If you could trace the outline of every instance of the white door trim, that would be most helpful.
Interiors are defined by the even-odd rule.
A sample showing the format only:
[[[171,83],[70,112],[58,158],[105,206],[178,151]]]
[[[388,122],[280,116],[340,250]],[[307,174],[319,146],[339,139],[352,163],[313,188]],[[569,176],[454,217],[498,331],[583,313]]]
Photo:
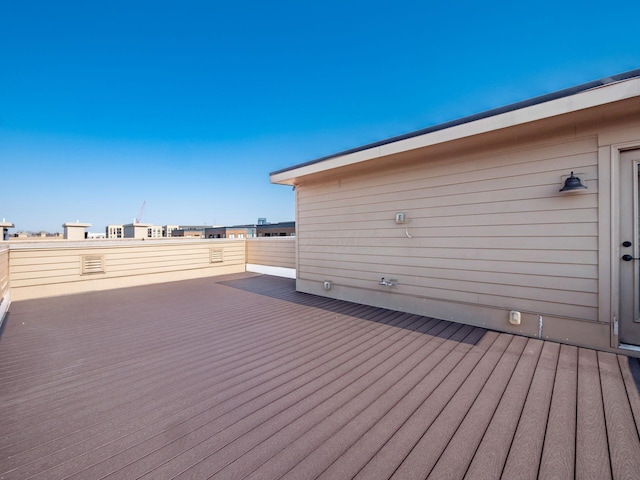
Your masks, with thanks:
[[[627,150],[640,149],[640,139],[619,143],[610,145],[610,167],[609,171],[610,179],[609,191],[610,237],[610,253],[609,257],[610,265],[609,273],[610,285],[610,301],[609,305],[611,328],[611,347],[624,349],[625,345],[620,344],[618,322],[619,318],[620,294],[620,266],[621,248],[620,227],[620,207],[619,194],[621,153]],[[600,268],[600,275],[605,274],[605,269]],[[601,228],[598,232],[602,235],[605,229]],[[605,245],[605,239],[601,238],[601,245]],[[605,305],[601,303],[600,308],[604,309]]]

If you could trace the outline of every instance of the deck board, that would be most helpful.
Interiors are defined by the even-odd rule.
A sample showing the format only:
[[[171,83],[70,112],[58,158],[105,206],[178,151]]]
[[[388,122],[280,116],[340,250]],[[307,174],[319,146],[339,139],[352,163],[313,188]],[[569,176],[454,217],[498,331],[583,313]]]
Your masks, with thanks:
[[[619,355],[617,356],[628,397],[630,407],[632,411],[637,431],[640,436],[640,359]]]
[[[515,434],[544,343],[538,340],[528,339],[524,349],[518,359],[513,373],[501,398],[479,445],[468,467],[464,479],[500,479]]]
[[[392,479],[417,479],[427,477],[440,456],[457,430],[464,417],[486,383],[513,337],[506,335],[499,335],[491,346],[484,351],[481,350],[475,353],[482,358],[477,358],[474,367],[463,380],[453,396],[447,403],[394,473]],[[466,358],[472,358],[473,352],[469,352]]]
[[[493,332],[486,332],[475,345],[458,344],[439,366],[438,375],[433,383],[436,387],[408,420],[404,422],[385,445],[365,466],[354,478],[368,479],[383,478],[391,478],[398,468],[420,440],[425,431],[438,417],[474,368],[482,354],[487,351],[499,336]],[[472,330],[471,334],[478,334],[478,330]]]
[[[545,437],[544,442],[539,474],[540,478],[571,478],[575,476],[575,458],[577,382],[577,361],[578,349],[572,346],[562,345],[560,349]]]
[[[533,479],[538,477],[540,461],[542,453],[545,434],[560,350],[560,344],[546,342],[543,347],[524,406],[502,475],[506,478]]]
[[[480,328],[295,292],[293,280],[252,274],[226,276],[13,303],[0,336],[0,479],[256,478],[386,479],[391,478],[624,478],[640,472],[640,365],[637,359],[488,331]]]
[[[605,480],[611,478],[611,468],[609,458],[609,448],[604,413],[603,401],[597,356],[597,352],[581,348],[578,355],[578,383],[576,425],[576,478],[584,478],[593,477]]]
[[[605,415],[609,444],[611,467],[614,479],[637,477],[640,470],[640,441],[629,402],[628,397],[616,355],[604,352],[598,352],[598,357]]]
[[[439,479],[452,478],[458,479],[464,477],[469,466],[484,435],[517,365],[514,359],[519,358],[527,342],[525,337],[514,337],[508,346],[469,409],[459,427],[452,436],[446,448],[429,474],[429,478]]]

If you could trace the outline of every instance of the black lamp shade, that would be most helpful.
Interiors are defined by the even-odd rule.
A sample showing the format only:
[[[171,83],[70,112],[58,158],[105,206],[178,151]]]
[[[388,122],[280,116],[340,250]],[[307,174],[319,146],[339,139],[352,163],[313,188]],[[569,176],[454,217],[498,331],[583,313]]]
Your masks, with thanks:
[[[587,189],[587,186],[583,185],[579,177],[576,177],[572,171],[570,177],[566,179],[563,188],[558,191],[562,192],[569,191],[573,191]]]

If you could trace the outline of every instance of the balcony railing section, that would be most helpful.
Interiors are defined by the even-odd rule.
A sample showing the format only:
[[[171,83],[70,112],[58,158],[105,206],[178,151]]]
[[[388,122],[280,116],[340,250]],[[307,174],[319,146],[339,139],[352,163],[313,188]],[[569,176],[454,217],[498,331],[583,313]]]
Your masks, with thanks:
[[[13,300],[20,300],[175,281],[244,272],[248,270],[284,276],[295,277],[295,237],[280,238],[230,239],[197,239],[114,241],[38,242],[12,242],[0,248],[0,283],[3,298],[10,295]]]

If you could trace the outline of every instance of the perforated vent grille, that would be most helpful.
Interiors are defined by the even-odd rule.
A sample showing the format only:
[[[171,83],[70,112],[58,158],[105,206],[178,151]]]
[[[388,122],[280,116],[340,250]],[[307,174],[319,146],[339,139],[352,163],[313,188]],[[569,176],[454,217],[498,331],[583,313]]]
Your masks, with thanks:
[[[223,261],[223,250],[221,249],[210,249],[210,263],[222,263]]]
[[[104,256],[82,256],[81,260],[82,270],[82,275],[89,274],[104,273]]]

